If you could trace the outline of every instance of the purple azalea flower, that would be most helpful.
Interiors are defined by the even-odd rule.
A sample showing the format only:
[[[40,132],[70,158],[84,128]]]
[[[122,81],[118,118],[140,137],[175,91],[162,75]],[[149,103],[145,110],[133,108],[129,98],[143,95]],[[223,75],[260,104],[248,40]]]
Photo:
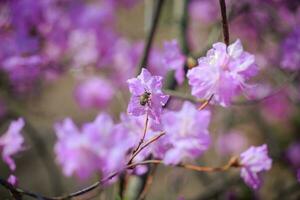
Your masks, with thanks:
[[[24,140],[23,136],[21,135],[21,131],[24,126],[24,120],[21,118],[17,119],[19,120],[12,121],[7,131],[0,138],[0,149],[2,154],[2,158],[7,165],[9,166],[10,170],[14,171],[16,169],[16,165],[12,157],[14,155],[19,152],[23,150],[23,146]]]
[[[137,116],[143,115],[147,113],[149,116],[151,118],[158,122],[160,121],[160,116],[162,112],[162,108],[166,103],[169,97],[168,95],[164,95],[161,90],[162,86],[162,82],[163,78],[159,76],[152,76],[147,69],[143,68],[141,74],[137,78],[133,78],[128,80],[129,89],[132,95],[128,107],[127,112],[132,115]]]
[[[119,126],[115,126],[110,116],[104,113],[102,113],[92,122],[84,124],[80,131],[70,119],[66,119],[61,123],[55,125],[56,134],[58,138],[58,140],[55,146],[55,150],[57,162],[62,165],[63,171],[66,176],[70,176],[76,174],[79,178],[84,179],[91,177],[92,173],[99,172],[104,175],[106,175],[122,168],[126,163],[126,154],[130,146],[128,138],[125,131]]]
[[[254,56],[244,51],[240,40],[236,40],[236,42],[232,44],[227,47],[225,44],[220,42],[213,44],[213,49],[209,50],[206,57],[202,57],[198,59],[198,66],[189,70],[187,74],[188,80],[189,78],[189,83],[192,88],[192,95],[201,98],[207,99],[214,94],[213,102],[225,107],[229,105],[234,97],[240,93],[242,89],[246,89],[250,86],[245,83],[249,78],[254,76],[257,72],[257,67],[254,63],[255,59]]]
[[[292,71],[299,70],[300,66],[300,44],[299,46],[300,40],[300,26],[298,26],[289,34],[283,42],[282,47],[282,54],[281,67],[284,69],[290,70]]]
[[[205,151],[207,150],[210,144],[210,138],[208,128],[210,120],[210,112],[206,110],[199,111],[194,105],[189,102],[185,102],[183,105],[181,110],[176,112],[174,111],[168,111],[162,115],[162,119],[163,129],[167,132],[164,138],[165,144],[168,148],[163,159],[166,164],[177,164],[186,159],[193,159],[201,155]]]
[[[172,41],[164,43],[164,52],[163,61],[166,66],[166,68],[171,68],[169,69],[175,70],[175,78],[178,83],[181,84],[183,83],[185,74],[184,71],[185,57],[181,52],[179,48],[178,44],[176,40],[172,40]]]
[[[260,187],[261,183],[260,173],[264,171],[270,170],[272,165],[272,160],[268,155],[268,151],[267,146],[265,143],[264,145],[257,147],[251,147],[240,155],[240,160],[241,158],[240,164],[242,165],[241,172],[241,176],[244,180],[246,184],[250,187],[254,189],[258,189]]]
[[[111,101],[114,95],[114,89],[112,85],[106,80],[98,77],[91,77],[78,85],[75,91],[75,98],[80,106],[83,108],[103,108],[107,106]]]
[[[86,135],[81,134],[71,119],[65,119],[63,122],[55,125],[55,129],[58,140],[56,143],[54,148],[57,162],[62,166],[63,172],[66,176],[71,176],[74,172],[79,178],[83,179],[89,177],[93,172],[97,170],[98,160],[96,153],[92,152],[90,149],[91,144]]]

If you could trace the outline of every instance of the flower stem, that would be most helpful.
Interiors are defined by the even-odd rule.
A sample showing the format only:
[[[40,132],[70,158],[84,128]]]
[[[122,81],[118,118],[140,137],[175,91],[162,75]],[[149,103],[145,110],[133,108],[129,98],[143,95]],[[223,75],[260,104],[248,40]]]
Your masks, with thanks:
[[[73,193],[68,194],[68,195],[57,197],[47,197],[31,192],[25,191],[12,185],[5,180],[0,178],[0,185],[4,186],[6,188],[12,193],[18,197],[27,196],[31,197],[35,199],[54,200],[70,200],[70,199],[78,197],[78,199],[85,199],[80,196],[85,195],[90,192],[93,191],[101,186],[116,176],[120,174],[128,169],[132,169],[137,166],[141,165],[154,164],[163,164],[163,160],[146,160],[144,161],[129,164],[121,170],[114,172],[108,176],[83,189]],[[219,167],[215,167],[197,166],[189,164],[181,164],[175,165],[175,167],[179,167],[200,172],[213,172],[226,171],[233,167],[241,167],[241,165],[240,165],[237,157],[232,157],[228,162],[228,163],[223,166]],[[155,141],[154,138],[152,142]],[[150,140],[149,143],[150,145]]]
[[[226,8],[226,4],[225,0],[219,0],[221,12],[222,19],[223,33],[224,41],[227,46],[229,45],[229,30],[227,18]]]
[[[139,149],[138,149],[134,152],[132,156],[129,160],[128,164],[131,164],[133,160],[141,151],[152,143],[154,142],[164,135],[165,135],[165,132],[161,132],[159,135],[155,136],[151,139],[145,143],[146,144],[140,146]]]

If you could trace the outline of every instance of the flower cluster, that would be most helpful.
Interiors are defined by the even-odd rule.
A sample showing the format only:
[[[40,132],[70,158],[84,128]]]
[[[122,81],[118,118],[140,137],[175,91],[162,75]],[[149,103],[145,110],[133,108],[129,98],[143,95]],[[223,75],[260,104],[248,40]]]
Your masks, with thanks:
[[[227,47],[225,44],[220,42],[213,45],[213,49],[209,50],[206,56],[198,59],[198,66],[189,70],[187,74],[190,86],[192,87],[192,94],[199,98],[209,99],[214,94],[213,102],[221,105],[222,106],[228,106],[232,102],[233,98],[240,94],[242,90],[249,88],[249,85],[245,82],[257,73],[257,67],[255,64],[255,59],[253,55],[244,51],[240,40],[238,40]]]
[[[10,84],[14,92],[23,95],[36,88],[37,83],[41,81],[51,81],[55,79],[62,73],[71,68],[80,68],[92,66],[98,68],[102,68],[113,62],[121,50],[116,47],[123,38],[115,29],[116,13],[120,7],[125,7],[129,9],[139,2],[136,0],[125,1],[105,0],[88,3],[84,1],[67,1],[57,0],[51,1],[43,0],[37,2],[33,0],[26,0],[24,1],[1,1],[0,5],[1,13],[0,27],[1,27],[0,35],[2,40],[0,46],[0,71],[7,75]],[[125,61],[131,58],[125,58]],[[123,66],[117,66],[118,69]]]
[[[102,113],[92,122],[84,124],[80,131],[76,126],[71,119],[66,119],[61,123],[56,124],[55,127],[56,133],[58,140],[55,146],[55,150],[57,162],[61,164],[65,175],[68,176],[75,174],[82,179],[86,179],[96,172],[101,172],[101,174],[107,174],[122,169],[126,163],[126,154],[130,147],[131,143],[127,132],[122,131],[122,127],[115,125],[109,115]]]

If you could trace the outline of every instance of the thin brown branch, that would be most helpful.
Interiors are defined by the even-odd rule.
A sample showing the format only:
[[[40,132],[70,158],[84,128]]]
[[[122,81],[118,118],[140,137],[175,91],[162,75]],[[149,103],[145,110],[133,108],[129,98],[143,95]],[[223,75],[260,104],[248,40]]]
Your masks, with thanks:
[[[144,141],[147,131],[148,127],[149,119],[149,115],[147,112],[146,117],[144,128],[142,137],[139,143],[135,149],[133,150],[132,155],[138,154],[136,153],[140,151],[139,150]],[[130,164],[132,162],[133,158],[131,159],[130,159],[128,164]]]
[[[134,158],[144,149],[152,143],[154,142],[164,135],[165,135],[165,132],[161,132],[161,133],[156,136],[155,136],[148,141],[143,145],[136,151],[135,151],[130,159],[129,158],[128,164],[131,164]]]
[[[0,184],[6,188],[13,194],[21,198],[23,196],[28,196],[36,199],[51,200],[70,200],[85,194],[97,188],[121,173],[127,170],[128,169],[132,169],[139,165],[156,164],[163,164],[163,160],[147,160],[143,161],[129,164],[121,170],[115,172],[111,174],[105,178],[81,190],[64,196],[56,197],[47,197],[31,192],[25,191],[12,185],[5,180],[0,178]],[[213,172],[224,171],[228,170],[232,167],[241,167],[241,165],[240,165],[237,157],[232,157],[226,165],[219,167],[213,167],[197,166],[189,164],[181,164],[174,166],[183,168],[200,172]]]
[[[212,99],[214,95],[213,93],[209,98],[210,99],[204,100],[206,101],[202,104],[201,105],[198,109],[199,110],[204,110],[202,109],[206,108],[207,105],[208,107],[208,105]]]
[[[188,164],[179,164],[174,166],[177,167],[178,167],[187,169],[200,172],[213,172],[226,171],[233,167],[241,167],[241,166],[237,157],[232,157],[224,166],[218,167],[213,167],[199,166]],[[147,160],[139,162],[138,162],[128,165],[128,169],[129,168],[135,167],[139,165],[154,164],[164,164],[162,160]]]
[[[223,33],[224,41],[227,46],[229,45],[229,30],[226,9],[226,4],[225,0],[219,0],[221,12],[222,19]]]

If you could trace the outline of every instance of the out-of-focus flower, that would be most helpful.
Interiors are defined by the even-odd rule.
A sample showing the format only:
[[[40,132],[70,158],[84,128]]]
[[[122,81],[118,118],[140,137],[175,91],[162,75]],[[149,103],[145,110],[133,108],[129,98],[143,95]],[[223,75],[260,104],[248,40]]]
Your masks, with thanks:
[[[297,172],[297,179],[299,183],[300,181],[300,169],[298,169]]]
[[[245,83],[249,78],[253,77],[257,72],[257,67],[254,62],[255,62],[254,55],[248,53],[244,51],[240,40],[235,40],[237,41],[227,47],[225,44],[220,42],[213,45],[213,49],[209,50],[206,56],[198,59],[198,66],[189,70],[187,74],[188,79],[190,84],[192,88],[192,94],[197,97],[207,99],[212,95],[214,95],[213,102],[225,107],[229,105],[234,97],[240,94],[243,89],[249,88],[249,85]]]
[[[283,42],[282,47],[282,55],[281,66],[284,70],[285,69],[293,71],[298,70],[300,69],[300,26],[298,26],[287,36]]]
[[[112,75],[114,80],[116,80],[116,84],[119,86],[125,86],[125,84],[127,88],[126,80],[134,76],[134,75],[136,71],[136,66],[138,65],[140,57],[142,53],[143,48],[143,44],[139,42],[135,43],[131,43],[127,40],[124,38],[120,38],[116,43],[114,46],[114,52],[112,60],[112,64],[114,72]]]
[[[286,155],[286,157],[290,164],[295,168],[300,168],[300,143],[298,142],[291,144],[288,148],[285,155]]]
[[[87,136],[80,133],[76,126],[71,119],[66,119],[61,123],[55,125],[55,129],[58,140],[55,146],[56,161],[62,166],[64,174],[67,176],[71,176],[74,173],[81,178],[86,178],[90,176],[92,172],[96,171],[99,160],[95,152],[90,151],[90,146],[93,145],[88,143],[92,141],[88,140]]]
[[[166,67],[172,70],[175,70],[175,78],[178,83],[181,84],[183,83],[185,74],[184,71],[185,56],[182,54],[179,48],[178,44],[176,40],[172,40],[172,41],[164,43],[164,49],[163,62],[165,63]]]
[[[21,118],[17,119],[19,120],[12,121],[7,131],[0,138],[0,148],[2,156],[2,158],[7,165],[9,166],[10,170],[14,171],[16,169],[16,165],[12,157],[14,155],[19,152],[23,150],[23,146],[24,140],[23,136],[21,135],[21,131],[24,126],[24,120]]]
[[[82,128],[82,134],[87,136],[93,141],[90,147],[93,152],[96,152],[100,160],[100,169],[102,174],[106,175],[113,172],[121,169],[125,166],[126,162],[126,155],[128,151],[132,146],[132,141],[127,132],[123,128],[122,126],[113,124],[111,117],[107,114],[103,113],[98,115],[96,119],[91,123],[84,124]]]
[[[165,76],[170,69],[166,67],[165,66],[163,59],[163,54],[161,50],[156,48],[152,48],[150,53],[149,56],[149,61],[147,69],[149,70],[151,74],[154,74],[160,76],[165,77]],[[162,67],[163,66],[165,67]]]
[[[241,158],[240,164],[242,165],[241,172],[241,176],[244,180],[246,184],[250,187],[254,189],[258,189],[261,185],[261,180],[260,176],[261,172],[266,171],[271,169],[272,163],[272,159],[268,156],[268,152],[267,145],[263,145],[258,147],[251,147],[240,155],[240,160]]]
[[[55,146],[56,159],[61,166],[62,164],[63,171],[66,176],[70,176],[75,173],[79,178],[84,179],[90,177],[93,172],[99,172],[103,175],[107,175],[107,174],[120,169],[125,165],[125,160],[127,151],[130,146],[126,131],[125,131],[119,126],[115,126],[109,115],[102,113],[92,122],[84,124],[79,131],[71,119],[67,119],[55,126],[56,133],[58,140]]]
[[[248,95],[249,99],[258,100],[263,99],[267,97],[271,94],[274,89],[269,85],[267,84],[256,84],[255,86],[250,88],[247,92],[247,97]]]
[[[292,113],[293,109],[286,90],[282,90],[270,96],[269,96],[262,101],[262,109],[264,116],[268,117],[270,119],[284,120],[288,120],[290,117]]]
[[[163,129],[167,132],[164,138],[166,147],[169,146],[163,159],[166,164],[177,164],[182,161],[186,159],[193,159],[199,156],[208,149],[210,142],[210,138],[208,128],[210,120],[210,112],[206,110],[199,111],[194,105],[189,102],[185,102],[183,105],[181,110],[177,112],[173,111],[168,111],[162,115],[162,119]]]
[[[76,67],[95,66],[97,63],[100,55],[97,48],[97,44],[98,42],[96,32],[92,31],[75,30],[71,32],[68,43],[69,44],[70,54],[72,55],[73,61],[73,66]]]
[[[128,82],[130,92],[132,95],[127,109],[128,113],[132,115],[137,116],[143,115],[147,113],[149,116],[151,118],[158,122],[160,121],[160,116],[162,112],[162,108],[166,103],[169,97],[168,95],[163,94],[161,90],[162,86],[162,77],[158,76],[152,76],[147,69],[143,68],[141,74],[136,78],[129,79]]]
[[[17,56],[9,57],[3,62],[2,69],[4,71],[8,74],[11,83],[15,90],[20,93],[30,91],[35,85],[36,84],[39,77],[44,64],[42,59],[40,56],[36,55],[34,56],[25,57]]]
[[[192,19],[196,20],[200,20],[206,23],[211,23],[217,20],[219,16],[218,15],[219,10],[218,9],[218,3],[214,1],[206,0],[192,0],[190,4],[189,5],[189,11],[191,15]]]
[[[107,106],[109,104],[113,97],[114,93],[114,89],[112,85],[106,80],[99,77],[93,77],[84,81],[77,86],[75,92],[75,98],[80,106],[83,108],[103,108]]]
[[[238,131],[230,131],[229,133],[223,134],[218,138],[217,143],[217,150],[219,154],[226,155],[237,155],[241,153],[244,148],[245,150],[245,148],[247,144],[247,138],[242,135],[243,134]]]
[[[18,181],[17,177],[11,174],[8,178],[7,180],[10,184],[14,186],[18,185]]]

